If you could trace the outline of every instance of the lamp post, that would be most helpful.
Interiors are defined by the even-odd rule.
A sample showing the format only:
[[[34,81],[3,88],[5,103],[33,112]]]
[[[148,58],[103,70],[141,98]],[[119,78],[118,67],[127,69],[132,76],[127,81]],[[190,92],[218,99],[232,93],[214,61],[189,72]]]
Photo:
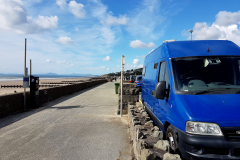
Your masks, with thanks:
[[[191,32],[191,41],[192,39],[192,34],[193,30],[188,31]]]
[[[123,88],[123,74],[125,61],[125,57],[126,56],[122,55],[122,67],[121,72],[122,70],[121,75],[121,102],[120,115],[122,118],[122,106],[123,106],[122,102]]]
[[[26,88],[30,87],[29,86],[29,78],[27,77],[28,75],[28,71],[26,67],[26,52],[27,44],[27,40],[25,37],[25,46],[24,61],[24,71],[23,82],[24,94],[23,92],[24,100],[24,108],[23,108],[25,112],[26,108]]]

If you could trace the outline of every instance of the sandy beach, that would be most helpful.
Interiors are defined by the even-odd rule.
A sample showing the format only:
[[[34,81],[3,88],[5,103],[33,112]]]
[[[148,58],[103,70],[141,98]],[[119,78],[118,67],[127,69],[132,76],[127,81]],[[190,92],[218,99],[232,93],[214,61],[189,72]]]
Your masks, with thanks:
[[[38,84],[43,85],[52,85],[50,84],[43,84],[41,83],[50,82],[55,82],[70,81],[87,80],[90,78],[67,78],[65,79],[42,79],[38,80],[41,82]],[[24,92],[24,88],[0,88],[0,96],[3,95],[18,93]],[[21,80],[14,80],[12,81],[0,81],[0,86],[3,85],[23,85],[23,81]],[[41,89],[45,89],[48,87],[41,87],[38,89],[43,90]],[[26,91],[30,91],[29,87],[28,89],[27,87]],[[65,84],[57,84],[60,85],[67,85]]]

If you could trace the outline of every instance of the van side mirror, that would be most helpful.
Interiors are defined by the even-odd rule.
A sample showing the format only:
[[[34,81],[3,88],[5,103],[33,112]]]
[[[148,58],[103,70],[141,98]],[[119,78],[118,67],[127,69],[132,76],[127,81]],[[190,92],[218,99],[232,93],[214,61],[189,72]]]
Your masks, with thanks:
[[[158,82],[158,83],[155,88],[154,95],[153,96],[158,99],[164,99],[166,95],[166,81],[162,81]]]

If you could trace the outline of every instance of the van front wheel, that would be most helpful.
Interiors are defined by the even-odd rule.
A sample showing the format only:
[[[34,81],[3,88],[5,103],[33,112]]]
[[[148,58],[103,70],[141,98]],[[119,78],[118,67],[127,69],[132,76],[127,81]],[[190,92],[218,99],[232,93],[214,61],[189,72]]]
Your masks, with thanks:
[[[171,150],[175,153],[177,148],[176,147],[176,143],[175,145],[176,142],[174,138],[173,130],[172,129],[171,125],[169,125],[166,132],[166,137],[169,142]]]

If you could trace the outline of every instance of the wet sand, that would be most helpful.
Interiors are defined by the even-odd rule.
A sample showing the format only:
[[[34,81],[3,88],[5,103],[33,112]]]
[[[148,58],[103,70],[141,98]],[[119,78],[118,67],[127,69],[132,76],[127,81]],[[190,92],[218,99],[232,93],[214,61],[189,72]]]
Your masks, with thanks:
[[[40,85],[55,85],[53,84],[43,84],[41,83],[48,82],[55,82],[70,81],[87,80],[90,78],[67,78],[65,79],[40,79],[39,82]],[[16,93],[21,93],[21,92],[23,93],[24,92],[24,88],[0,88],[0,96],[3,95],[14,94],[16,90]],[[15,81],[0,81],[0,86],[3,85],[23,85],[23,81],[21,80],[17,80]],[[39,88],[40,90],[45,89],[49,87],[41,87]],[[30,91],[29,87],[28,89],[27,87],[26,91]],[[59,85],[68,85],[66,84],[56,84]],[[50,86],[49,88],[51,88]]]

